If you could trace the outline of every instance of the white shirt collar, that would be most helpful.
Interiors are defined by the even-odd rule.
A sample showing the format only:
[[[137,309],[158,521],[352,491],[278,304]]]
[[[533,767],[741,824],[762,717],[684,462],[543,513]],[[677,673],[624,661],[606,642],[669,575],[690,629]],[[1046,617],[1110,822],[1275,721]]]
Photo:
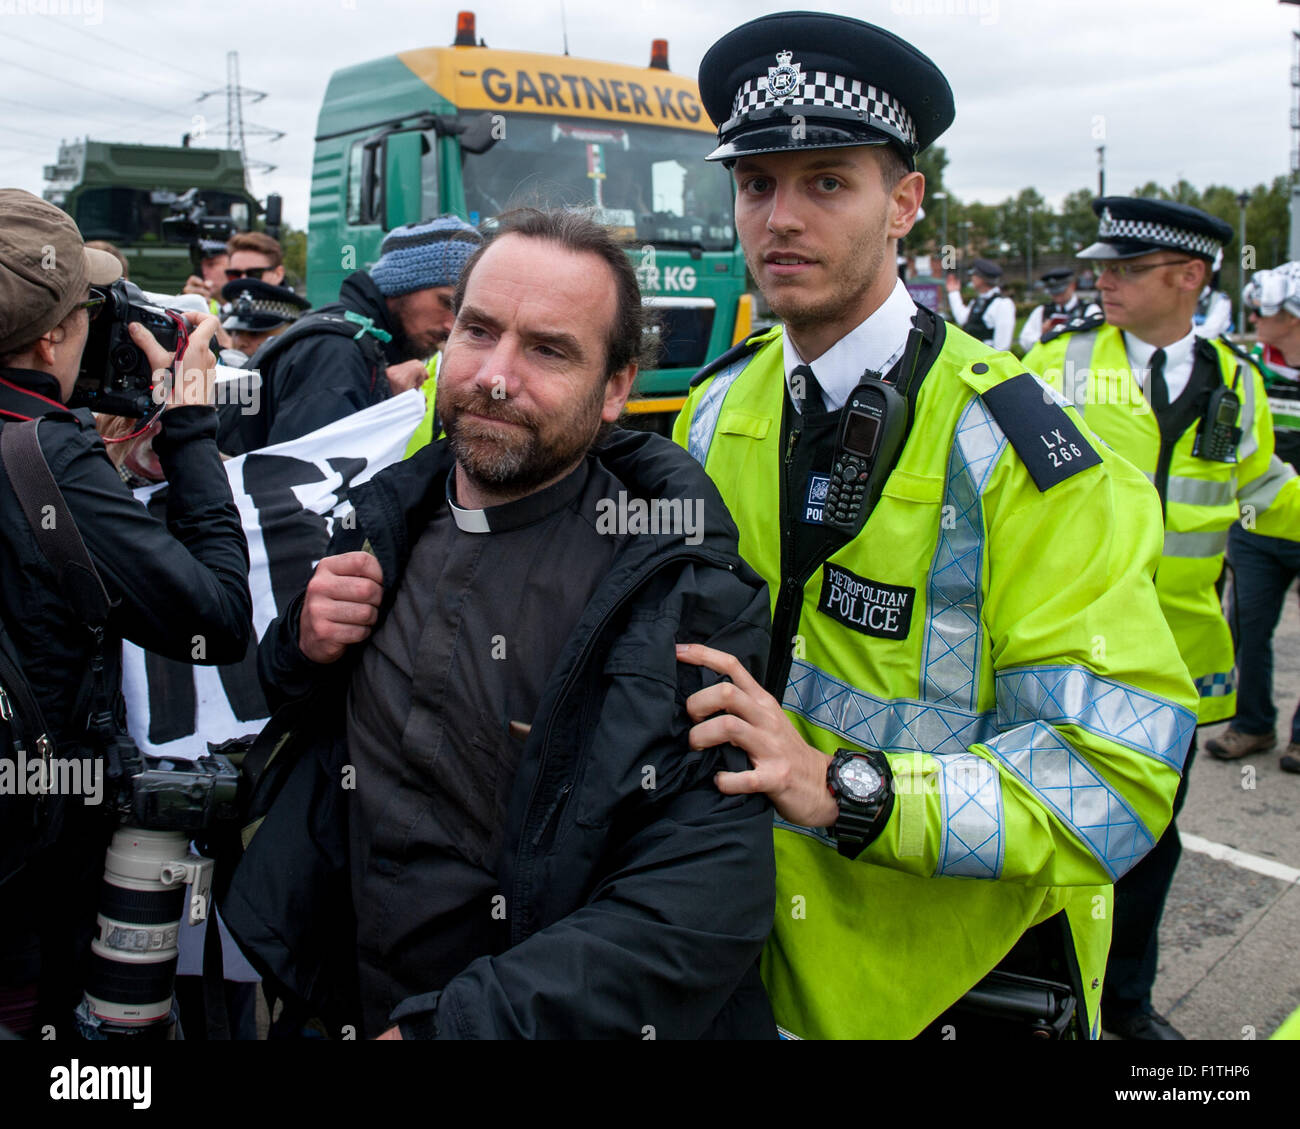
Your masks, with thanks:
[[[1194,357],[1194,350],[1197,339],[1194,329],[1190,328],[1184,338],[1164,347],[1165,356],[1164,377],[1168,392],[1168,399],[1171,404],[1183,393],[1190,378]],[[1146,393],[1151,359],[1157,347],[1141,340],[1131,333],[1124,330],[1123,334],[1130,370]]]
[[[837,342],[815,361],[809,363],[821,388],[827,410],[838,410],[861,381],[865,369],[886,374],[905,350],[916,306],[900,278],[889,296],[877,310]],[[804,363],[788,334],[783,333],[783,357],[787,386],[789,390],[792,370]],[[802,398],[791,396],[797,410]]]

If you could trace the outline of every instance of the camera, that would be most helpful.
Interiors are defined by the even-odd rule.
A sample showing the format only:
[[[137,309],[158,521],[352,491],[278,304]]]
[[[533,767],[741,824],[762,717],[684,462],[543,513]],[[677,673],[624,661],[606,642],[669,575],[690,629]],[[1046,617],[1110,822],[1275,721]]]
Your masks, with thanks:
[[[68,403],[69,407],[87,407],[94,411],[138,418],[148,414],[156,405],[152,397],[153,371],[145,354],[131,339],[128,328],[130,322],[139,322],[170,352],[177,348],[180,320],[178,316],[161,308],[131,301],[126,282],[119,280],[106,287],[92,287],[92,296],[103,300],[92,312],[89,332],[76,385]]]
[[[173,993],[182,917],[194,925],[208,917],[213,861],[189,854],[190,838],[238,825],[238,771],[226,756],[211,753],[192,761],[141,754],[127,734],[119,731],[111,737],[105,751],[109,799],[120,821],[107,850],[100,903],[83,1001],[76,1014],[82,1035],[91,1040],[120,1039],[166,1040],[173,1035]]]
[[[199,188],[192,188],[167,202],[173,213],[162,220],[163,237],[169,243],[188,243],[193,267],[197,272],[205,253],[203,243],[219,243],[223,245],[236,233],[237,227],[233,219],[227,216],[208,216],[206,203],[199,197]]]

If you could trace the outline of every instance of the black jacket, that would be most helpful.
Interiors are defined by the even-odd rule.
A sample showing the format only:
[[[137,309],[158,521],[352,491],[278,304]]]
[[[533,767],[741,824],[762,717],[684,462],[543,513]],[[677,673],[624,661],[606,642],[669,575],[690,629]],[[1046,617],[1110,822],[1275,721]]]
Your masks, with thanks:
[[[765,584],[738,556],[736,530],[713,484],[683,451],[658,436],[619,431],[596,455],[633,497],[703,499],[705,536],[694,548],[680,534],[630,537],[578,623],[547,685],[514,781],[497,875],[509,908],[512,947],[499,956],[476,959],[440,991],[408,998],[393,1013],[407,1037],[625,1037],[774,1036],[775,1030],[755,962],[771,925],[775,893],[771,809],[763,796],[724,797],[712,782],[715,770],[748,768],[744,753],[730,746],[695,752],[688,749],[684,699],[715,676],[675,661],[674,642],[705,642],[732,652],[757,674],[768,650],[769,603]],[[356,926],[351,911],[347,849],[347,799],[338,782],[347,758],[343,705],[355,653],[331,668],[312,665],[296,647],[301,596],[263,637],[258,660],[270,701],[289,700],[260,739],[280,745],[283,787],[241,861],[223,908],[224,918],[258,969],[334,1024],[355,1023]],[[355,529],[337,531],[330,554],[371,546],[384,570],[386,615],[415,540],[445,501],[445,479],[453,463],[444,443],[435,443],[353,492]],[[644,788],[646,766],[655,768],[655,787]]]
[[[370,320],[374,328],[391,337],[386,343],[368,332],[354,340],[351,334],[313,333],[284,346],[277,336],[268,339],[248,363],[260,372],[261,384],[255,411],[246,411],[237,401],[221,407],[220,447],[233,456],[297,438],[390,397],[385,365],[401,361],[407,356],[405,340],[383,297],[367,272],[352,273],[342,284],[338,302],[318,308],[287,329],[284,336],[300,334],[311,320],[323,314],[341,317],[350,312]],[[361,331],[364,323],[356,323],[355,329]]]
[[[216,414],[211,408],[183,407],[165,411],[153,445],[169,480],[165,525],[135,499],[108,458],[89,411],[59,408],[57,381],[47,374],[21,370],[0,371],[0,419],[42,416],[38,434],[42,450],[113,605],[105,630],[108,685],[117,687],[120,677],[120,640],[127,639],[146,649],[180,661],[219,664],[242,661],[252,637],[247,545],[215,442]],[[67,605],[8,479],[0,467],[0,586],[5,624],[23,660],[25,672],[61,756],[80,756],[87,703],[76,703],[93,650],[91,634]],[[0,887],[0,983],[30,983],[40,962],[34,950],[39,922],[49,923],[65,909],[93,922],[109,822],[108,813],[74,802],[65,804],[66,824],[53,849]],[[91,893],[80,900],[71,888],[84,879]],[[70,952],[71,941],[61,935],[60,951]],[[69,973],[75,958],[65,955]]]

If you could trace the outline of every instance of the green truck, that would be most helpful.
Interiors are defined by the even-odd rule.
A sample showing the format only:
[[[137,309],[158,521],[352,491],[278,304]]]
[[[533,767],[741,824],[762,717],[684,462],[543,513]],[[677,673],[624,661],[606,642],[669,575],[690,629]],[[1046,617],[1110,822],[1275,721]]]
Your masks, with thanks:
[[[683,401],[691,374],[751,330],[752,304],[733,220],[731,178],[721,167],[703,161],[715,138],[693,80],[667,71],[667,41],[655,40],[647,68],[478,46],[471,12],[460,12],[453,46],[414,49],[334,72],[328,84],[315,138],[308,238],[307,296],[314,306],[334,300],[346,275],[374,264],[386,231],[452,211],[476,225],[520,204],[589,208],[628,247],[648,304],[657,310],[662,349],[661,367],[642,375],[631,410],[648,426],[664,429]]]
[[[238,151],[180,146],[160,146],[84,140],[60,145],[56,164],[45,167],[45,198],[71,214],[86,240],[107,240],[119,248],[128,260],[130,279],[146,290],[161,293],[178,293],[193,270],[187,238],[176,243],[174,235],[164,230],[163,221],[177,214],[177,202],[191,189],[197,190],[188,202],[191,213],[200,204],[209,219],[227,221],[236,230],[248,230],[262,210],[247,188],[243,158]]]

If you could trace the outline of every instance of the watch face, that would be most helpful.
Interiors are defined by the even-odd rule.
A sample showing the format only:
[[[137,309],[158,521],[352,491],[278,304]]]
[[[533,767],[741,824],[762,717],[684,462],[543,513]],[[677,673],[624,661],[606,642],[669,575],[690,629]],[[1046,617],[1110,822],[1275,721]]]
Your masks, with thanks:
[[[839,768],[838,777],[841,787],[853,799],[862,802],[869,800],[880,788],[882,784],[881,776],[864,757],[855,757],[844,762]]]

